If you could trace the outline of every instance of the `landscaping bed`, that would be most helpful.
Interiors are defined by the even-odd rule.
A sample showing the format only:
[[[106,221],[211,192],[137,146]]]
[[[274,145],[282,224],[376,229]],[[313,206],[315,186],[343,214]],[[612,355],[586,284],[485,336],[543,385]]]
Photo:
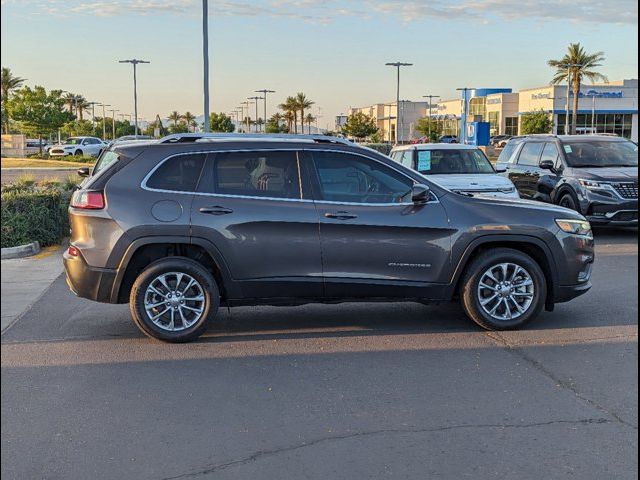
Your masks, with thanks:
[[[1,248],[13,247],[38,241],[41,246],[46,246],[56,244],[69,234],[69,226],[67,210],[73,190],[78,180],[70,176],[66,181],[50,180],[45,180],[38,182],[28,178],[23,178],[12,184],[1,186]]]

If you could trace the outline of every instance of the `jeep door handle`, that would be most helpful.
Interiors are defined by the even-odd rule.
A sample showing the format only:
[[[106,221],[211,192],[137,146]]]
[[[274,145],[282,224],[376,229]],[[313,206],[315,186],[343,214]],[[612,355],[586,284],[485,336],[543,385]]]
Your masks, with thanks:
[[[344,211],[340,211],[336,212],[328,212],[323,215],[327,218],[342,220],[354,219],[358,217],[356,214],[354,214]]]
[[[212,206],[210,207],[201,207],[199,210],[200,213],[214,215],[222,215],[229,214],[233,213],[233,210],[225,207],[219,206]]]

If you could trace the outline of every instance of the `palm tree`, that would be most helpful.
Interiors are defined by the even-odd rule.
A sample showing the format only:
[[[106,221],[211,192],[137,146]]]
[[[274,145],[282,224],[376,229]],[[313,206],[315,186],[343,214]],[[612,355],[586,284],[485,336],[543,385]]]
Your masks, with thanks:
[[[283,110],[286,116],[288,114],[293,117],[292,124],[293,122],[294,131],[297,135],[297,117],[299,106],[298,108],[298,103],[295,97],[289,96],[285,101],[285,102],[279,105],[279,108]],[[288,126],[291,127],[291,125]],[[291,128],[288,129],[291,130]]]
[[[182,115],[182,120],[183,118],[189,128],[190,129],[196,125],[195,119],[195,115],[188,111]]]
[[[572,122],[571,135],[576,133],[579,97],[582,82],[585,78],[592,82],[599,80],[607,82],[606,76],[594,70],[601,66],[605,59],[604,52],[598,52],[591,54],[587,53],[579,43],[573,43],[569,45],[568,50],[562,59],[558,60],[549,60],[547,64],[557,70],[550,84],[557,85],[571,78],[571,88],[573,92]]]
[[[19,88],[25,81],[25,79],[18,77],[14,76],[9,68],[2,67],[1,72],[1,97],[2,103],[7,101],[12,90]]]
[[[287,126],[287,130],[290,134],[291,133],[293,124],[296,120],[296,118],[294,112],[289,110],[290,111],[284,111],[286,112],[282,115],[282,119],[286,122]]]
[[[305,116],[304,118],[305,122],[306,121],[308,128],[308,133],[311,134],[311,129],[312,123],[316,121],[316,117],[315,117],[310,113]]]
[[[74,114],[74,110],[75,104],[77,100],[77,96],[73,93],[67,92],[64,96],[63,98],[67,105],[67,106],[69,113]]]
[[[87,101],[85,97],[81,95],[77,95],[79,96],[76,96],[75,104],[76,112],[78,116],[78,118],[81,122],[83,119],[83,112],[90,108],[91,104]]]
[[[9,98],[11,91],[20,87],[26,80],[12,75],[10,68],[2,67],[1,74],[1,83],[0,87],[1,91],[2,113],[2,117],[3,129],[5,133],[9,133],[9,117],[4,107]]]
[[[303,133],[304,133],[304,128],[305,118],[304,111],[309,108],[316,103],[307,98],[305,94],[301,92],[298,92],[295,97],[295,102],[297,107],[300,111],[301,116],[300,117],[301,120]]]
[[[174,126],[177,126],[178,122],[184,117],[179,113],[180,112],[174,111],[168,116],[168,120],[172,121]]]

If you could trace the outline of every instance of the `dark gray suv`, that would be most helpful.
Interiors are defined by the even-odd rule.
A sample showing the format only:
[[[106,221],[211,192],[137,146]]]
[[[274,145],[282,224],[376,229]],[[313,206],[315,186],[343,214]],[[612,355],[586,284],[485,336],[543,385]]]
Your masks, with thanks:
[[[178,342],[193,340],[204,332],[221,304],[231,306],[252,304],[289,305],[319,302],[387,300],[432,303],[460,299],[467,316],[486,329],[518,328],[558,302],[565,302],[589,290],[594,251],[590,225],[577,211],[528,201],[504,200],[453,193],[376,152],[337,138],[318,136],[221,135],[187,134],[167,137],[159,141],[116,144],[102,154],[92,174],[75,193],[70,208],[71,242],[63,257],[69,286],[77,295],[101,302],[129,303],[133,319],[145,334],[165,341]]]

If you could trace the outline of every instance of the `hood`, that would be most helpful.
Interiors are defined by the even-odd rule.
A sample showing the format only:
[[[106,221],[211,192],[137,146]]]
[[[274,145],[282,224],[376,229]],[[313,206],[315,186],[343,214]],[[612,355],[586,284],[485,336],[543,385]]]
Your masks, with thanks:
[[[498,204],[510,207],[517,207],[531,210],[531,214],[535,214],[535,211],[544,211],[554,213],[562,216],[565,218],[585,219],[580,213],[573,210],[553,204],[538,201],[523,199],[505,199],[500,197],[480,196],[476,196],[467,198],[471,201],[490,202],[493,204]]]
[[[638,167],[607,167],[605,168],[572,168],[572,173],[577,177],[589,180],[599,181],[622,182],[638,182]]]
[[[431,181],[446,189],[457,191],[461,190],[468,191],[492,191],[515,188],[513,183],[508,178],[494,174],[445,174],[437,175],[427,175],[426,177]]]

